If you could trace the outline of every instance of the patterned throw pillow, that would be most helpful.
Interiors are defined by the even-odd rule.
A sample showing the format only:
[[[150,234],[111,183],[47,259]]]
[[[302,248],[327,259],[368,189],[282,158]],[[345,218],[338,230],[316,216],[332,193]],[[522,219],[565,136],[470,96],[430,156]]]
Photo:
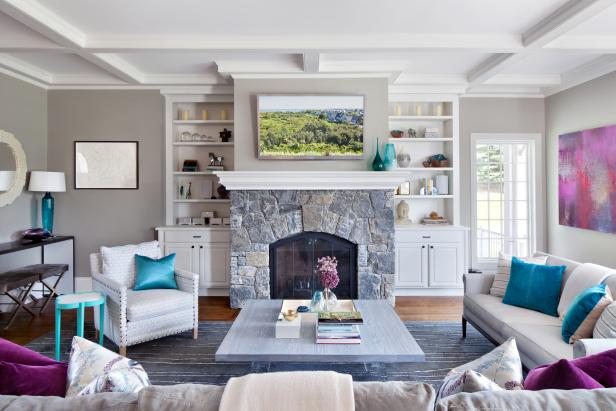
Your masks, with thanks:
[[[616,338],[616,302],[613,302],[605,308],[605,309],[601,314],[597,322],[593,331],[593,338]]]
[[[445,380],[439,391],[439,399],[464,392],[467,393],[472,393],[482,391],[499,391],[504,389],[486,377],[475,371],[469,370]]]
[[[104,392],[137,392],[150,384],[147,374],[141,365],[137,362],[121,356],[91,341],[75,336],[73,339],[67,375],[67,388],[66,397],[93,394]]]
[[[570,305],[562,323],[562,336],[564,341],[571,344],[580,339],[587,338],[591,338],[596,324],[603,312],[613,301],[609,287],[604,284],[600,284],[589,288],[585,290],[574,299]]]
[[[512,256],[504,253],[499,253],[498,264],[493,283],[490,289],[490,294],[499,297],[504,297],[509,281],[511,268]],[[519,258],[525,262],[540,265],[545,265],[547,261],[548,256],[532,256],[534,257]]]
[[[134,287],[136,269],[135,264],[135,255],[139,254],[143,256],[155,259],[160,258],[160,250],[158,241],[151,241],[133,245],[129,245],[114,247],[101,247],[100,251],[102,260],[102,274],[108,276],[112,279],[129,288]]]
[[[444,382],[439,391],[439,398],[459,392],[474,392],[464,390],[482,387],[488,390],[493,390],[494,386],[487,384],[486,380],[505,390],[515,390],[522,389],[523,375],[522,364],[514,337],[509,339],[503,343],[503,344],[481,357],[473,361],[455,368],[450,371],[445,378]],[[479,374],[483,379],[475,375],[468,374],[469,370]]]

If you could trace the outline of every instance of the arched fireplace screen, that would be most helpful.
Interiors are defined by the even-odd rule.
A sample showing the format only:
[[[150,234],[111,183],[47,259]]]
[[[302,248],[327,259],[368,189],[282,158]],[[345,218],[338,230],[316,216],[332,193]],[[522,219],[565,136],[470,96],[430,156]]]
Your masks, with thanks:
[[[337,297],[346,299],[357,298],[358,293],[357,280],[357,247],[354,243],[331,234],[316,232],[303,232],[298,234],[282,239],[270,245],[270,298],[275,299],[310,299],[315,291],[323,288],[319,281],[317,271],[317,259],[324,256],[336,256],[338,263],[339,285],[333,290]]]

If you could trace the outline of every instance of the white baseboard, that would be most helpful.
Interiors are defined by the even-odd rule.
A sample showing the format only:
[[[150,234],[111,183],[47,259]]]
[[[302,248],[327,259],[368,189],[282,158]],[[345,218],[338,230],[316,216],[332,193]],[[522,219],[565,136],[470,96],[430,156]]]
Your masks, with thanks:
[[[417,289],[411,288],[397,288],[395,292],[395,296],[463,296],[464,294],[463,289],[442,289],[428,288],[424,289],[418,288]]]
[[[227,288],[203,288],[199,289],[199,296],[229,296],[229,289]]]
[[[75,292],[79,292],[90,291],[92,290],[92,278],[90,277],[75,277]]]

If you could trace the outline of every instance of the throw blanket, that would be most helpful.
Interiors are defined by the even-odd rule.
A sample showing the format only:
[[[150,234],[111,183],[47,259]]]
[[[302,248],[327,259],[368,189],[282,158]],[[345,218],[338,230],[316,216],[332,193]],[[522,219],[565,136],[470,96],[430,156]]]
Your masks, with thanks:
[[[355,411],[352,379],[350,375],[328,371],[312,372],[288,372],[257,374],[250,374],[242,377],[232,378],[228,381],[221,400],[219,411],[235,411],[240,410],[263,411],[288,410],[299,411],[313,411],[325,408],[340,411]]]

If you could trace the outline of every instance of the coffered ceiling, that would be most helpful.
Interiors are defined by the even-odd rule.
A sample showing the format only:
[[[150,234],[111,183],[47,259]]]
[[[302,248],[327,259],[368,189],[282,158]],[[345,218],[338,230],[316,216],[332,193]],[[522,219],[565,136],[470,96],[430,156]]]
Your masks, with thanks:
[[[47,88],[137,88],[230,86],[237,76],[297,77],[368,76],[387,76],[392,92],[443,92],[473,95],[545,96],[616,70],[616,0],[432,0],[385,0],[378,2],[350,0],[297,2],[285,0],[228,0],[219,2],[198,0],[153,1],[149,0],[108,0],[96,2],[77,0],[0,0],[0,71]]]

